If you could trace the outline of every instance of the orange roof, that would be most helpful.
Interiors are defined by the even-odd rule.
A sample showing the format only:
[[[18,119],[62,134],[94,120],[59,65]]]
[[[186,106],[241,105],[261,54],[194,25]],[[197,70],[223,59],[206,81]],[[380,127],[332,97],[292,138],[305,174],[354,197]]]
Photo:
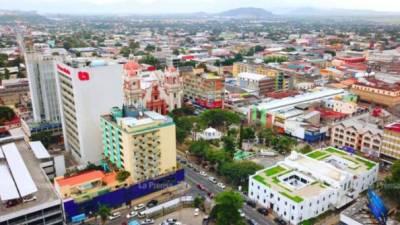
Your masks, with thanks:
[[[110,173],[109,173],[104,176],[103,180],[106,184],[110,184],[116,181],[116,175],[118,175],[114,172]]]
[[[87,172],[69,177],[56,180],[59,186],[71,186],[79,184],[86,183],[86,182],[98,179],[103,179],[105,175],[102,171],[90,171],[88,172]]]

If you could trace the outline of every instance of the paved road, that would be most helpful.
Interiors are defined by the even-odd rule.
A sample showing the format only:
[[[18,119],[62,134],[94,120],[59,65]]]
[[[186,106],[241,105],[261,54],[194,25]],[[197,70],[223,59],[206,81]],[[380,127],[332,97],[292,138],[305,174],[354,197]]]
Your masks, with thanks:
[[[194,187],[192,191],[192,192],[196,192],[204,196],[205,195],[204,191],[199,190],[196,186],[197,184],[201,184],[205,187],[206,187],[208,191],[213,193],[216,194],[223,191],[224,190],[220,188],[208,180],[208,178],[202,176],[198,173],[194,171],[186,166],[184,166],[185,170],[185,175],[186,181]],[[249,219],[254,219],[258,224],[263,225],[276,225],[273,221],[266,217],[260,214],[253,208],[245,204],[243,207],[243,211]],[[241,195],[244,197],[247,199],[247,196]]]

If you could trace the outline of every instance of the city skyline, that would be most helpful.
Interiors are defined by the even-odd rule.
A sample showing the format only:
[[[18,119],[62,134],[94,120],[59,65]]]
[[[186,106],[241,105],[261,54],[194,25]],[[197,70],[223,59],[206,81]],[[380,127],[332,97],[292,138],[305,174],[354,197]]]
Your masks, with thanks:
[[[213,13],[240,7],[253,7],[262,8],[274,12],[280,12],[291,9],[308,7],[320,9],[337,9],[360,10],[368,10],[388,12],[400,12],[400,3],[387,0],[378,1],[370,0],[363,1],[359,0],[339,0],[332,4],[326,4],[326,1],[306,0],[294,1],[296,0],[283,0],[278,2],[269,0],[254,0],[250,2],[242,0],[227,1],[229,0],[198,0],[194,1],[170,0],[81,0],[39,0],[35,1],[31,0],[17,0],[11,2],[7,0],[0,0],[3,9],[10,10],[32,10],[44,13],[89,14],[114,14],[118,13],[127,14],[160,14],[205,12],[209,12]],[[155,4],[160,7],[154,7]]]

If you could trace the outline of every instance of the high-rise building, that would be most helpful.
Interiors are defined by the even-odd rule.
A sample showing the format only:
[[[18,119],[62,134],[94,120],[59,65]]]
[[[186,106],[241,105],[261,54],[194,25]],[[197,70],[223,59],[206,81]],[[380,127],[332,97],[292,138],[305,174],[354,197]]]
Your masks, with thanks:
[[[115,107],[109,115],[105,115],[101,117],[101,123],[103,134],[104,155],[108,162],[109,162],[117,168],[130,172],[132,179],[134,183],[152,178],[172,172],[176,171],[176,152],[175,129],[175,125],[173,121],[170,117],[159,114],[153,111],[136,111],[136,109],[125,106],[123,109]]]
[[[47,121],[50,122],[61,121],[60,116],[59,100],[58,100],[56,80],[55,58],[51,55],[38,52],[29,52],[25,54],[27,75],[29,80],[30,91],[34,121],[37,122]]]
[[[123,82],[122,78],[123,66],[113,61],[93,60],[79,61],[74,58],[71,62],[57,63],[58,81],[62,118],[64,141],[66,149],[71,152],[74,157],[82,163],[92,162],[95,163],[101,159],[102,147],[103,149],[100,125],[100,116],[108,113],[109,109],[115,106],[121,106],[123,99],[123,94],[122,90]]]
[[[131,61],[124,65],[124,104],[123,108],[113,107],[110,114],[101,116],[101,124],[103,135],[104,157],[112,165],[119,169],[124,169],[130,173],[134,183],[156,177],[176,170],[176,151],[175,124],[171,118],[160,114],[155,111],[147,111],[143,106],[143,97],[138,74],[138,63]]]

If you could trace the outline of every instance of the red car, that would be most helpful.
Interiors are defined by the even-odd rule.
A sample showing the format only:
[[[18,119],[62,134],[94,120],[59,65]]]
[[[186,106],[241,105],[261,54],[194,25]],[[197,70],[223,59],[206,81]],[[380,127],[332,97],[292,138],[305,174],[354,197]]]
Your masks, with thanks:
[[[203,185],[199,184],[197,184],[197,188],[201,190],[205,191],[206,189]]]

